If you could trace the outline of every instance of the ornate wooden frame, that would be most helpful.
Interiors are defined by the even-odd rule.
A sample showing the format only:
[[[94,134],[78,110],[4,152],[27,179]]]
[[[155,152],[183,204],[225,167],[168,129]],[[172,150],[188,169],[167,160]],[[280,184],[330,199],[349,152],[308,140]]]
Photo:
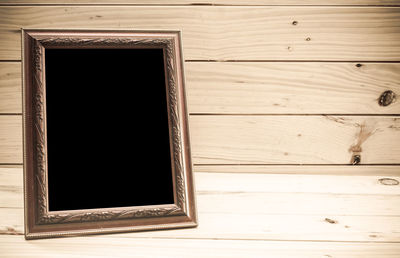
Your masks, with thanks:
[[[23,46],[23,88],[24,140],[24,179],[25,201],[25,238],[29,239],[99,233],[136,231],[186,227],[193,227],[197,225],[194,196],[193,178],[191,164],[187,111],[185,95],[180,31],[136,31],[40,30],[22,30]],[[163,48],[164,55],[167,95],[168,114],[171,148],[174,197],[174,204],[82,210],[58,211],[49,211],[47,194],[48,190],[47,181],[47,150],[46,117],[44,48]]]

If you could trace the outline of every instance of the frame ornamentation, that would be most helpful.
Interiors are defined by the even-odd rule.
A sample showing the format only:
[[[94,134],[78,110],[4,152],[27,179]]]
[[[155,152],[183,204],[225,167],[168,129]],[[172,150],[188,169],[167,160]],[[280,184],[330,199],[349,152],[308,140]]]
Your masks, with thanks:
[[[123,31],[22,30],[23,44],[23,83],[24,133],[24,179],[25,201],[25,235],[26,239],[113,232],[122,232],[197,226],[197,222],[194,199],[193,175],[191,166],[190,148],[183,73],[183,62],[180,32],[176,31]],[[108,208],[96,209],[61,211],[49,211],[48,206],[46,114],[44,52],[45,48],[162,48],[164,52],[165,74],[166,78],[168,118],[172,156],[172,166],[174,197],[174,204]]]

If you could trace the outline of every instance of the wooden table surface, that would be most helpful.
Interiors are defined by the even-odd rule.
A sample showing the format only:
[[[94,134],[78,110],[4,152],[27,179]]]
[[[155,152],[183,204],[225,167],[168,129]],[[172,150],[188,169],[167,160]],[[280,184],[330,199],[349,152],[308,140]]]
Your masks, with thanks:
[[[178,0],[61,0],[3,0],[0,4],[0,257],[304,257],[308,258],[355,257],[398,258],[400,254],[400,102],[396,98],[400,91],[400,0],[218,0],[202,1]],[[25,241],[23,234],[22,106],[21,101],[21,28],[96,29],[171,29],[182,31],[188,104],[190,113],[190,127],[199,223],[199,228]],[[352,165],[355,154],[360,156],[360,164]],[[384,106],[378,104],[383,100],[390,104]],[[383,95],[392,90],[392,95]]]

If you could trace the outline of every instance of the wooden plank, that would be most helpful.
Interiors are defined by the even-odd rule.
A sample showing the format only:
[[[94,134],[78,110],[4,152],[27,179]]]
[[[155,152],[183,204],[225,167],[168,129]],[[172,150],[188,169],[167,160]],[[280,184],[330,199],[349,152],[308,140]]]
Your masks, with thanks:
[[[332,217],[316,215],[291,215],[245,214],[231,213],[227,212],[223,213],[204,213],[199,210],[199,227],[195,229],[176,231],[143,232],[131,237],[190,238],[211,239],[243,239],[266,240],[288,240],[311,241],[360,241],[383,242],[400,242],[400,221],[399,217],[367,216],[332,216]]]
[[[360,155],[362,164],[399,164],[400,146],[394,143],[400,142],[400,117],[349,116],[220,116],[190,116],[192,153],[195,164],[342,164],[351,164],[353,155]]]
[[[195,172],[208,173],[237,173],[260,174],[284,174],[289,175],[293,174],[302,175],[330,175],[353,176],[355,175],[360,176],[376,176],[380,179],[394,176],[396,177],[400,176],[400,165],[376,165],[372,166],[366,165],[357,166],[339,165],[304,165],[300,166],[296,165],[222,165],[194,165],[193,167]],[[0,163],[0,169],[22,169],[23,165],[5,165]]]
[[[378,100],[384,91],[391,90],[396,93],[400,93],[400,63],[363,63],[360,68],[358,63],[310,63],[298,62],[290,63],[270,62],[266,63],[254,62],[235,62],[231,63],[225,62],[212,63],[202,62],[186,62],[185,66],[188,89],[188,97],[189,109],[191,113],[215,114],[331,114],[394,114],[400,112],[400,101],[384,107],[379,105]]]
[[[400,201],[399,195],[357,194],[306,193],[293,193],[285,192],[281,193],[269,192],[250,192],[218,190],[198,190],[196,194],[197,202],[197,206],[200,207],[208,213],[224,214],[228,212],[235,214],[241,214],[246,217],[256,214],[273,215],[288,215],[292,214],[299,215],[322,216],[334,218],[338,216],[400,216],[400,208],[398,204]],[[0,207],[6,210],[23,209],[23,200],[22,188],[12,188],[1,185],[0,188]],[[10,219],[5,218],[5,222],[0,224],[4,230],[9,225],[16,225],[17,232],[22,232],[22,222],[4,223]],[[22,221],[22,213],[15,217]],[[21,212],[17,210],[13,212]]]
[[[0,167],[0,208],[23,208],[23,171],[22,167],[18,168],[8,168]]]
[[[376,165],[372,166],[366,165],[357,166],[341,165],[304,165],[300,166],[296,165],[226,165],[194,165],[193,167],[195,172],[208,173],[237,173],[260,174],[284,174],[289,175],[293,174],[302,175],[331,175],[354,176],[354,175],[361,176],[378,176],[381,178],[396,176],[400,176],[400,165]],[[23,165],[21,164],[0,164],[0,169],[22,169]]]
[[[189,109],[192,114],[314,114],[391,114],[400,113],[400,101],[395,102],[388,106],[383,107],[378,104],[378,100],[383,92],[390,90],[400,95],[400,63],[365,63],[360,67],[356,67],[357,63],[311,63],[303,62],[299,63],[273,62],[264,63],[240,62],[227,63],[201,62],[186,62],[185,66]],[[21,68],[19,62],[0,63],[0,113],[21,113]]]
[[[214,192],[241,193],[303,193],[326,194],[341,195],[345,194],[354,195],[394,195],[400,198],[400,185],[385,185],[380,182],[381,176],[350,176],[328,175],[310,175],[258,174],[236,173],[199,173],[196,173],[196,180],[197,192],[214,193]],[[400,177],[392,175],[391,179],[398,184]]]
[[[0,248],[5,257],[73,257],[185,257],[198,258],[209,257],[245,257],[318,258],[324,257],[347,258],[387,258],[396,257],[400,252],[400,245],[396,243],[352,243],[330,242],[269,241],[225,240],[173,239],[159,239],[137,238],[133,241],[124,234],[119,234],[112,237],[108,236],[80,237],[26,241],[20,236],[0,236]]]
[[[238,165],[196,165],[194,167],[196,172],[213,173],[235,173],[282,174],[290,174],[313,175],[366,175],[370,175],[383,177],[400,176],[400,167],[387,165],[377,166],[346,166],[326,165],[322,166],[308,165],[296,166],[298,165],[281,165],[277,166],[273,165],[244,165],[246,166]]]
[[[49,7],[45,6],[25,7],[0,7],[0,59],[17,60],[21,58],[21,43],[20,28],[67,28],[110,29],[167,29],[183,30],[183,43],[186,59],[195,60],[323,60],[368,61],[400,61],[400,7],[347,7],[251,7],[199,6],[64,6]],[[298,22],[294,26],[293,21]]]
[[[0,163],[22,163],[22,115],[1,115],[0,118]]]
[[[192,156],[195,164],[347,164],[351,163],[353,155],[361,155],[361,164],[399,164],[400,146],[393,143],[400,141],[400,118],[389,116],[381,117],[365,116],[226,116],[190,116]],[[0,116],[0,163],[22,163],[22,133],[21,116]]]
[[[257,5],[255,6],[264,5],[306,5],[304,6],[313,5],[331,6],[337,5],[352,6],[350,5],[367,6],[371,5],[375,6],[396,5],[400,5],[398,0],[300,0],[233,0],[229,1],[223,0],[196,1],[190,0],[151,0],[147,1],[141,0],[64,0],[60,1],[52,0],[3,0],[0,5],[74,5],[100,5],[104,4],[109,5],[205,5],[203,6],[212,5]]]
[[[332,216],[328,214],[321,215],[285,214],[266,214],[250,212],[246,213],[233,213],[229,210],[215,213],[204,211],[204,208],[200,208],[198,214],[200,222],[198,228],[181,230],[173,230],[133,233],[125,236],[129,238],[167,238],[190,239],[222,239],[239,240],[243,239],[254,240],[281,240],[288,241],[292,240],[301,241],[357,241],[380,242],[400,242],[400,216],[355,216],[336,215]],[[23,235],[23,209],[7,208],[0,208],[0,235]]]
[[[385,185],[381,183],[379,176],[332,176],[310,175],[283,175],[228,173],[196,173],[197,203],[201,223],[199,228],[187,231],[181,230],[132,234],[127,237],[175,238],[262,239],[309,240],[354,241],[399,241],[400,215],[400,209],[397,204],[400,200],[400,185]],[[14,198],[15,192],[3,190],[0,196],[5,199],[0,201],[10,208],[0,208],[0,231],[4,234],[23,234],[23,221],[22,198]],[[0,182],[4,181],[10,187],[22,189],[21,168],[0,169]],[[389,179],[398,182],[400,177],[393,177]],[[21,191],[18,196],[22,197]]]
[[[207,212],[218,212],[222,213],[227,210],[238,213],[289,214],[349,215],[392,216],[400,216],[400,207],[396,204],[400,199],[400,187],[396,187],[391,184],[383,184],[387,182],[399,183],[400,177],[374,176],[341,176],[297,175],[294,179],[294,175],[254,175],[222,173],[196,173],[197,191],[197,198],[199,207],[207,207]],[[0,207],[7,208],[23,208],[22,168],[0,168]],[[387,181],[382,181],[383,177]],[[292,192],[297,192],[294,196]]]
[[[21,66],[19,62],[13,63],[0,63],[0,113],[22,113],[22,107],[21,98],[22,100],[21,91]]]

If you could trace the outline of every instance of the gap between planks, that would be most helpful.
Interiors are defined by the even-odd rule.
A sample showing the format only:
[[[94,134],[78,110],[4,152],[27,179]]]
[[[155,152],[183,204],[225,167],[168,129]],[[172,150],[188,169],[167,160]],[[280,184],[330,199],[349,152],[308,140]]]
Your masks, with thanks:
[[[6,3],[0,3],[0,5],[5,7],[9,6],[11,7],[15,6],[22,7],[33,7],[37,6],[42,7],[42,6],[57,7],[67,7],[72,6],[89,7],[93,6],[100,7],[129,7],[133,6],[148,7],[214,7],[272,7],[276,8],[283,7],[299,7],[303,8],[320,7],[335,7],[352,8],[350,7],[363,8],[374,7],[383,8],[387,7],[389,8],[396,7],[400,7],[400,4],[380,4],[382,5],[374,4],[351,4],[347,5],[343,4],[281,4],[243,4],[201,3],[202,2],[194,3],[189,3],[185,4],[183,3],[169,4],[145,3],[147,4],[133,3],[13,3],[10,2]]]
[[[366,61],[360,60],[206,60],[208,59],[200,60],[187,60],[187,59],[183,62],[190,63],[212,63],[216,62],[229,63],[246,63],[250,62],[259,63],[361,63],[359,64],[368,63],[372,63],[370,64],[377,63],[375,64],[384,63],[400,63],[400,59],[399,61],[383,61],[375,60],[377,61],[371,60],[364,60]],[[1,59],[0,62],[6,62],[13,63],[11,62],[19,63],[23,60],[19,59],[11,60],[7,59]]]

